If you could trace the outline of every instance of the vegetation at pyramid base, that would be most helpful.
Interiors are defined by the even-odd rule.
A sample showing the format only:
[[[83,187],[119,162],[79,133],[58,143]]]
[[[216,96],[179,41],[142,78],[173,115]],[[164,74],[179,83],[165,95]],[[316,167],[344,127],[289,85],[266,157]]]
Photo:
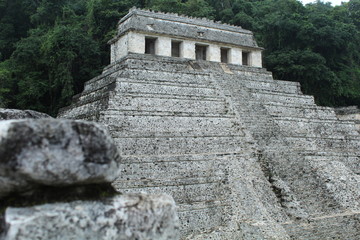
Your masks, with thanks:
[[[314,95],[318,104],[330,106],[360,105],[360,0],[353,0],[336,7],[319,2],[304,6],[296,0],[118,0],[0,0],[0,107],[32,109],[55,115],[59,108],[69,104],[73,95],[82,91],[84,82],[97,75],[109,62],[109,47],[106,42],[114,35],[118,21],[133,6],[167,12],[174,12],[199,17],[204,17],[240,26],[253,31],[260,46],[264,47],[264,66],[274,73],[274,78],[300,82],[304,93]]]

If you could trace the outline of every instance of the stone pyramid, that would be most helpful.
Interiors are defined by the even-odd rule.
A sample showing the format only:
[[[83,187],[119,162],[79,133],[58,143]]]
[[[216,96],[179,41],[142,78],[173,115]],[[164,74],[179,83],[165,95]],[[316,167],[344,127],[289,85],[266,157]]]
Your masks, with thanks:
[[[87,82],[82,93],[74,97],[73,104],[61,110],[58,117],[96,121],[104,124],[117,144],[122,156],[122,174],[113,184],[119,192],[134,192],[167,193],[174,197],[178,207],[178,214],[182,223],[182,239],[358,239],[360,235],[360,183],[359,134],[353,121],[339,121],[332,108],[316,106],[313,97],[302,94],[298,83],[273,79],[272,74],[261,67],[261,49],[256,44],[251,31],[202,19],[187,18],[182,16],[133,9],[119,22],[119,34],[112,42],[112,62],[101,75]]]

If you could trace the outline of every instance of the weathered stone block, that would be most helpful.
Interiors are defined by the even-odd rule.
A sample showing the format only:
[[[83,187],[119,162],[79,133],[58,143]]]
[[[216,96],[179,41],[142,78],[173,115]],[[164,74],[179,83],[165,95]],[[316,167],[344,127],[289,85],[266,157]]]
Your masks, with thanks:
[[[20,119],[30,118],[32,119],[47,118],[51,118],[51,116],[47,115],[48,114],[38,112],[31,110],[24,110],[12,109],[8,109],[0,108],[0,120]]]
[[[39,185],[52,186],[84,185],[85,184],[111,182],[118,176],[120,159],[116,146],[105,130],[98,124],[82,121],[76,121],[49,119],[40,119],[38,120],[16,120],[0,121],[0,196],[4,196],[12,192],[20,192],[28,190]]]
[[[176,212],[175,204],[172,198],[167,195],[155,195],[133,194],[113,197],[113,198],[95,202],[87,201],[77,201],[69,203],[59,203],[42,205],[25,208],[7,208],[5,218],[7,230],[3,240],[57,240],[61,239],[74,240],[84,239],[90,240],[179,240],[179,221]]]

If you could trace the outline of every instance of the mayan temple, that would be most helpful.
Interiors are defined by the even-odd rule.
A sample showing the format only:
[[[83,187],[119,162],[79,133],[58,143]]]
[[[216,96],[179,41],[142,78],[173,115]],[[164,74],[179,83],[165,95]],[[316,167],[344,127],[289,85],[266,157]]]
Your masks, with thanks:
[[[136,9],[131,9],[129,13],[120,20],[116,35],[111,41],[111,64],[104,69],[101,75],[86,82],[83,92],[75,96],[72,105],[61,110],[59,117],[96,121],[105,125],[118,146],[123,161],[121,175],[113,184],[119,192],[133,192],[166,193],[174,197],[182,225],[182,239],[200,240],[213,239],[360,239],[360,137],[353,121],[339,120],[332,108],[316,106],[313,97],[302,94],[299,83],[273,79],[272,74],[262,67],[261,54],[263,49],[257,45],[252,32],[241,28],[208,20]]]

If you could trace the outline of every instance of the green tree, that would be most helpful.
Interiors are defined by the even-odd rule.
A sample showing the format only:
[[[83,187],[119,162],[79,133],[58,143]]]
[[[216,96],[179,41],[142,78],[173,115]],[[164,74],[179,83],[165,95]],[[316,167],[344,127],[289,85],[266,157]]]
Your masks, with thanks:
[[[109,54],[109,47],[107,43],[116,33],[116,25],[120,19],[128,13],[128,9],[133,6],[142,6],[141,1],[131,0],[122,1],[120,0],[89,0],[86,4],[86,17],[85,19],[88,30],[93,39],[97,41],[100,49],[101,55],[101,65],[104,66],[109,64],[110,55]]]
[[[10,60],[11,64],[15,66],[12,70],[12,80],[17,86],[17,91],[13,91],[15,95],[14,98],[15,101],[11,103],[11,106],[22,109],[28,108],[45,112],[50,112],[45,105],[47,105],[48,99],[47,94],[50,88],[50,84],[47,80],[47,73],[46,62],[43,58],[40,51],[40,47],[44,39],[45,30],[42,29],[30,30],[30,36],[21,40],[16,44],[16,48]]]
[[[317,102],[324,105],[335,105],[360,104],[360,0],[352,0],[339,6],[333,7],[320,1],[304,6],[296,0],[114,0],[0,0],[0,106],[28,108],[55,114],[59,108],[69,103],[72,95],[81,92],[84,81],[94,76],[109,62],[109,47],[107,43],[116,33],[116,25],[120,18],[124,16],[132,6],[166,12],[173,12],[198,17],[205,17],[241,26],[254,32],[259,45],[265,48],[264,54],[264,65],[278,78],[302,82],[303,93],[315,95]]]
[[[173,13],[179,13],[183,12],[183,5],[181,1],[182,0],[153,0],[150,8],[156,11],[166,12]]]
[[[350,16],[354,24],[357,28],[359,31],[360,29],[360,0],[350,0],[348,4],[346,5],[348,9],[349,16]]]
[[[189,16],[198,17],[206,17],[213,20],[215,11],[214,10],[209,4],[209,3],[204,0],[188,0],[184,1],[180,0],[153,0],[151,5],[149,6],[152,10],[164,12],[175,13],[185,14]]]
[[[36,9],[36,5],[29,0],[0,0],[0,61],[10,58],[12,52],[14,51],[16,42],[20,40],[21,38],[26,36],[27,32],[31,27],[30,18],[31,13]]]
[[[100,56],[99,45],[91,36],[87,31],[88,27],[85,24],[85,15],[77,15],[79,9],[72,9],[75,5],[73,3],[63,6],[60,16],[57,17],[54,26],[49,27],[45,24],[41,24],[36,28],[30,31],[28,37],[21,40],[17,43],[16,48],[10,60],[16,68],[12,70],[13,82],[16,82],[18,91],[15,95],[15,100],[13,105],[18,108],[29,108],[49,113],[55,115],[59,108],[69,103],[72,95],[81,91],[86,80],[98,74],[100,66]],[[87,11],[79,11],[85,13]]]
[[[273,69],[277,79],[282,79],[301,82],[302,91],[310,95],[314,95],[318,103],[325,105],[334,105],[335,103],[334,95],[339,89],[339,80],[335,74],[326,66],[326,60],[320,54],[307,50],[292,50],[288,51],[275,51],[268,55],[265,60],[267,61],[269,68]]]
[[[60,107],[69,104],[72,96],[82,90],[84,82],[99,72],[94,70],[98,65],[100,54],[98,45],[80,26],[64,25],[58,24],[46,34],[40,50],[44,59],[46,60],[48,72],[47,74],[47,78],[50,84],[50,92],[49,92],[51,107],[51,113],[55,113]]]
[[[215,15],[215,10],[204,0],[189,0],[184,3],[184,8],[182,11],[182,13],[190,16],[197,17],[205,17],[209,19],[214,19]]]

